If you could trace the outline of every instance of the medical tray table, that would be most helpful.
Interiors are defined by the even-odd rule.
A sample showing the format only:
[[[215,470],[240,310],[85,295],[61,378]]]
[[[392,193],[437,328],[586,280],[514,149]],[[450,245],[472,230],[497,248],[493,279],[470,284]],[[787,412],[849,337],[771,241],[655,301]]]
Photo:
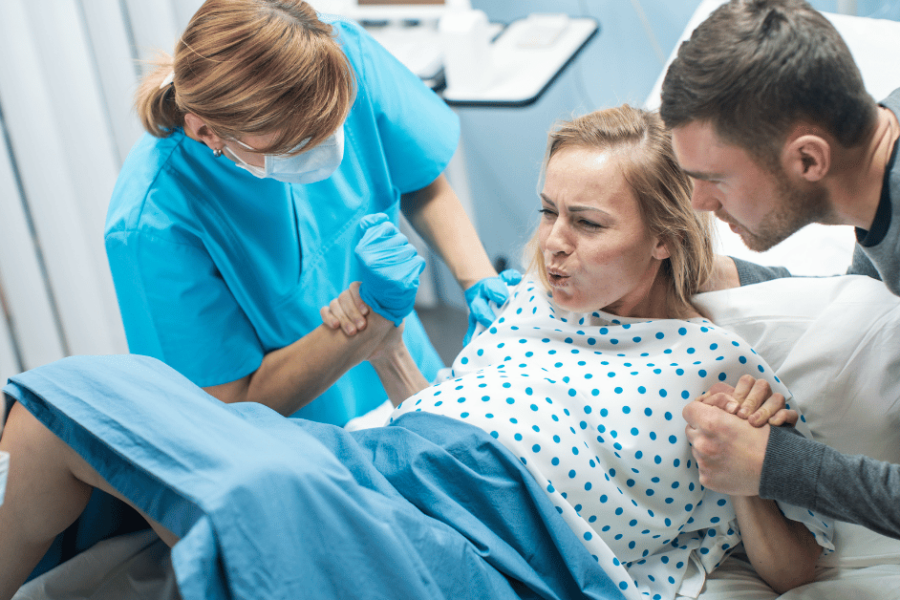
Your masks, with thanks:
[[[560,74],[599,31],[599,24],[594,18],[567,18],[566,26],[556,35],[542,43],[541,31],[536,31],[534,19],[524,18],[513,22],[504,29],[491,45],[494,74],[494,81],[484,89],[476,90],[455,89],[450,84],[442,93],[442,97],[450,106],[495,107],[522,107],[535,103]]]

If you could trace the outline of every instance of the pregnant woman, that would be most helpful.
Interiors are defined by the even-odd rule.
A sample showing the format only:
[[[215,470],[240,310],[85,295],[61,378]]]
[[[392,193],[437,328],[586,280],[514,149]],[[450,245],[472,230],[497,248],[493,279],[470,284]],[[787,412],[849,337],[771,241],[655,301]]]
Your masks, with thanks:
[[[746,375],[764,379],[781,395],[789,393],[747,343],[702,318],[689,301],[707,275],[712,258],[706,219],[690,210],[690,183],[674,162],[668,136],[656,115],[627,107],[595,112],[551,132],[531,275],[515,287],[494,324],[480,333],[454,362],[452,378],[428,388],[394,326],[375,310],[368,326],[383,333],[382,342],[367,355],[398,406],[388,426],[350,433],[334,426],[283,417],[259,404],[220,404],[159,362],[141,357],[75,358],[22,374],[5,391],[16,400],[0,448],[12,454],[9,487],[0,514],[0,599],[10,597],[45,544],[78,513],[91,486],[102,487],[138,508],[173,549],[172,558],[182,597],[328,597],[653,598],[698,597],[708,574],[742,542],[750,562],[773,588],[782,592],[809,581],[822,547],[830,548],[829,525],[810,512],[751,497],[730,498],[702,488],[685,434],[681,408],[720,382],[735,384]],[[378,263],[399,264],[383,256],[364,267],[363,297],[390,297],[390,279],[378,280]],[[405,262],[414,278],[420,266],[412,255]],[[176,427],[167,417],[175,409],[181,417]],[[355,285],[342,298],[356,303]]]

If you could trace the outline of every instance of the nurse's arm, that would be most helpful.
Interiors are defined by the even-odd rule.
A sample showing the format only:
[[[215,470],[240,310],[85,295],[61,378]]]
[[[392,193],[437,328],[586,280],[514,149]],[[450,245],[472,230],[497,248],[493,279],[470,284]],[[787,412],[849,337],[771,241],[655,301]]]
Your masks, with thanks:
[[[394,324],[374,312],[369,315],[366,328],[351,337],[338,330],[321,325],[289,346],[268,353],[257,370],[246,377],[227,383],[204,388],[208,393],[226,403],[241,402],[255,402],[263,404],[286,416],[291,415],[323,393],[351,368],[372,356],[379,356],[378,351],[388,336],[396,333]]]
[[[401,196],[401,209],[418,234],[435,250],[450,269],[462,288],[467,289],[482,279],[497,275],[478,236],[461,203],[444,175],[440,176],[425,188]]]

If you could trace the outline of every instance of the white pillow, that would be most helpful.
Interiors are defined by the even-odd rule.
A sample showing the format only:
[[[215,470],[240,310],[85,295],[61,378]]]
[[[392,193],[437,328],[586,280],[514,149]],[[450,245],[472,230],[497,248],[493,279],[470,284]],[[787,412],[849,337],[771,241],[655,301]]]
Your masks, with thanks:
[[[893,296],[881,282],[862,276],[781,279],[736,289],[697,295],[694,301],[715,323],[740,335],[765,358],[794,395],[793,403],[804,415],[814,438],[847,454],[864,454],[880,460],[900,464],[900,298]],[[836,551],[819,562],[827,566],[863,566],[900,562],[900,542],[848,523],[837,523],[835,538]]]

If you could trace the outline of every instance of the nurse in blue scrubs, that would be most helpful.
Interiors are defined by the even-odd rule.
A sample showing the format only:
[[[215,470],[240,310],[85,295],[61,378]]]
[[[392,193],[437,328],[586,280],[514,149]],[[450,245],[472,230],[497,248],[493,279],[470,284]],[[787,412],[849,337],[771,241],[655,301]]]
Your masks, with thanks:
[[[289,415],[341,425],[381,404],[387,397],[372,367],[354,355],[342,332],[323,325],[318,311],[360,277],[353,251],[361,235],[358,223],[363,216],[383,212],[396,224],[400,211],[448,265],[471,301],[483,302],[497,275],[461,205],[442,173],[456,150],[459,122],[448,106],[355,24],[319,14],[301,0],[209,0],[199,9],[179,41],[173,58],[163,57],[156,70],[146,76],[137,95],[137,109],[148,133],[134,146],[121,171],[107,215],[105,243],[131,352],[159,358],[224,402],[256,401]],[[424,375],[432,380],[442,364],[414,313],[405,320],[404,340]],[[361,328],[354,335],[375,337],[374,328]]]

